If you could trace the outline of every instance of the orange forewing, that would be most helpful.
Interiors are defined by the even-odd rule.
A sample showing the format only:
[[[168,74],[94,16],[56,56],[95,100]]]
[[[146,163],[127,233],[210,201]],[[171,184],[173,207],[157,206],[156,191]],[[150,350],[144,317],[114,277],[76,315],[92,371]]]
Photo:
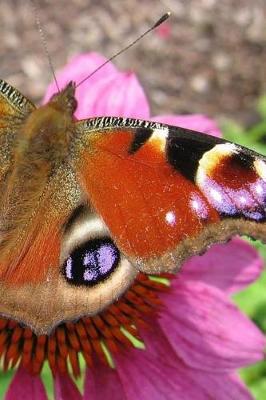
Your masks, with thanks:
[[[98,133],[90,143],[90,151],[84,151],[78,166],[78,173],[83,186],[94,206],[104,220],[122,251],[131,256],[144,258],[156,257],[167,251],[171,250],[186,237],[198,235],[205,225],[220,220],[217,212],[211,208],[204,196],[196,186],[176,171],[168,164],[163,151],[157,146],[155,141],[146,143],[140,150],[133,154],[129,154],[130,144],[132,140],[132,131],[125,130],[115,130],[104,134]],[[198,202],[203,211],[200,216],[193,206],[193,200]]]

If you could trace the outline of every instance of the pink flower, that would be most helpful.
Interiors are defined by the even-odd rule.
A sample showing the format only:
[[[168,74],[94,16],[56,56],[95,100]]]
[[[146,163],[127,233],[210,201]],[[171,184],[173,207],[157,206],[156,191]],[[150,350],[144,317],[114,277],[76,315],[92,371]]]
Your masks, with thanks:
[[[228,297],[253,282],[261,272],[262,260],[254,249],[243,240],[236,238],[226,245],[215,245],[202,256],[193,257],[184,265],[181,274],[162,283],[141,275],[127,294],[98,317],[89,321],[97,331],[100,339],[91,340],[90,326],[84,336],[76,334],[80,342],[75,345],[70,341],[69,350],[83,353],[88,366],[86,372],[83,396],[77,389],[74,380],[51,362],[51,353],[46,353],[54,375],[55,400],[77,399],[148,400],[208,400],[244,400],[253,398],[237,375],[236,370],[262,359],[265,343],[264,337],[252,322],[242,314]],[[216,135],[221,134],[214,122],[201,115],[187,116],[158,116],[151,118],[147,98],[135,75],[118,71],[111,62],[77,89],[78,108],[76,114],[78,119],[103,115],[124,116],[160,121]],[[20,399],[27,400],[34,399],[43,400],[47,399],[44,387],[38,374],[33,375],[29,365],[21,363],[7,392],[6,400]],[[93,53],[76,57],[56,76],[61,88],[71,80],[79,82],[106,59]],[[86,338],[94,346],[92,351],[86,353],[82,342]],[[49,86],[45,99],[46,102],[56,90],[54,83]],[[69,357],[75,376],[80,372],[77,362]],[[76,327],[74,322],[71,329],[64,327],[66,336]],[[107,335],[101,333],[99,326],[109,330]],[[100,351],[102,341],[106,352]]]

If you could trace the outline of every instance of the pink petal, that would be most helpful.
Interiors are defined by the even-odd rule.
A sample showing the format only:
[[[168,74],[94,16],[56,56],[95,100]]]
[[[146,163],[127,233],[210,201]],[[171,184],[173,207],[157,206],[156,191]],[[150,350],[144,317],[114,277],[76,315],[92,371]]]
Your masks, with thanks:
[[[214,120],[210,119],[204,115],[197,114],[193,115],[181,115],[177,116],[173,115],[161,115],[153,117],[151,120],[172,125],[189,129],[219,137],[222,137],[221,132],[218,127]]]
[[[19,400],[17,399],[26,400],[31,400],[35,399],[42,400],[47,400],[47,397],[44,386],[39,376],[34,376],[28,373],[23,367],[19,367],[15,374],[6,394],[5,400]]]
[[[123,388],[119,377],[116,370],[111,368],[96,360],[95,360],[93,368],[87,369],[85,379],[84,393],[83,400],[104,400],[108,399],[113,400],[126,400]]]
[[[104,78],[91,83],[87,91],[81,95],[77,94],[79,105],[76,115],[78,119],[91,117],[94,116],[119,116],[145,119],[149,117],[149,107],[147,99],[143,90],[136,76],[132,73],[119,73],[115,74],[109,74]]]
[[[146,351],[131,349],[124,354],[118,353],[116,356],[117,367],[118,373],[122,382],[126,396],[126,400],[134,400],[138,399],[145,400],[160,400],[164,399],[171,400],[189,400],[193,399],[202,400],[206,400],[205,391],[200,391],[195,386],[193,380],[186,372],[181,363],[177,361],[174,365],[169,365],[165,363],[163,357],[160,361]]]
[[[191,379],[192,383],[188,389],[188,392],[192,399],[200,399],[231,400],[249,400],[253,398],[239,378],[232,374],[217,373],[216,369],[211,372],[202,371],[189,367],[182,362],[172,347],[161,329],[160,325],[153,321],[150,325],[151,327],[150,331],[144,330],[140,331],[145,343],[147,356],[154,358],[153,363],[156,364],[156,363],[160,364],[161,368],[165,368],[165,364],[179,369],[179,371],[175,371],[184,379]],[[176,374],[169,377],[173,380],[176,380]]]
[[[56,72],[56,76],[60,89],[64,88],[67,84],[71,81],[78,83],[87,76],[91,73],[96,70],[96,68],[104,63],[107,59],[101,55],[97,53],[87,53],[76,56],[71,59],[62,70]],[[110,62],[106,65],[77,89],[77,96],[79,97],[84,95],[91,84],[102,79],[108,75],[116,74],[117,70],[113,63]],[[43,102],[46,103],[54,93],[57,93],[57,88],[54,80],[48,87]]]
[[[72,380],[67,374],[61,375],[63,374],[56,374],[54,382],[54,386],[55,400],[79,400],[83,399],[81,394]]]
[[[239,291],[256,280],[261,274],[263,267],[263,261],[258,252],[250,245],[245,241],[239,238],[235,238],[226,244],[215,244],[202,256],[194,256],[183,265],[180,277],[185,280],[189,279],[190,280],[201,281],[217,287],[229,294]]]
[[[198,371],[185,365],[172,348],[162,331],[159,325],[151,322],[151,330],[142,331],[146,347],[145,351],[131,349],[124,353],[119,353],[115,356],[118,374],[122,382],[125,393],[125,399],[130,400],[140,399],[143,400],[160,400],[164,399],[175,400],[204,400],[208,399],[223,400],[250,400],[251,398],[247,389],[236,379],[228,374],[220,374]]]
[[[196,384],[203,388],[206,388],[211,399],[220,400],[255,400],[251,394],[240,379],[236,376],[232,374],[208,374],[195,370],[191,370],[194,379]]]
[[[200,282],[186,281],[180,278],[172,281],[172,292],[160,294],[166,307],[160,312],[159,321],[161,328],[178,355],[187,365],[201,370],[221,372],[241,367],[263,359],[265,342],[264,337],[257,327],[232,304],[220,290]]]
[[[76,89],[76,97],[78,101],[78,108],[75,114],[76,118],[80,119],[104,115],[129,117],[145,119],[149,117],[149,107],[147,99],[143,90],[136,76],[132,73],[119,73],[111,61]],[[90,53],[75,57],[69,62],[65,68],[56,74],[60,88],[64,88],[69,81],[74,81],[78,83],[97,68],[97,67],[105,62],[105,58],[96,53]],[[54,82],[48,88],[44,99],[44,103],[48,101],[52,95],[58,91]]]

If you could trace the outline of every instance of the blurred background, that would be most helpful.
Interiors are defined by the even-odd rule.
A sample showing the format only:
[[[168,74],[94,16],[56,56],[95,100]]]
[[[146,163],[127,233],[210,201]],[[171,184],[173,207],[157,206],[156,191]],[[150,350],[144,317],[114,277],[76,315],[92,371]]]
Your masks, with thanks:
[[[266,0],[144,0],[118,0],[110,2],[109,0],[39,0],[39,14],[47,40],[47,44],[55,69],[61,69],[73,55],[81,52],[98,51],[107,57],[112,55],[126,45],[154,23],[161,15],[170,10],[173,16],[158,29],[116,60],[116,65],[121,69],[132,70],[137,74],[150,100],[152,114],[204,113],[216,119],[226,138],[254,148],[266,155]],[[40,102],[51,79],[51,73],[35,23],[33,9],[29,1],[15,0],[0,0],[0,75],[36,103]],[[264,273],[260,280],[236,298],[237,304],[266,332],[266,277]],[[257,400],[264,400],[266,396],[266,363],[260,363],[241,372],[243,378],[249,386]],[[0,395],[4,392],[11,375],[0,375]],[[266,260],[266,249],[261,244],[255,243],[264,257]]]
[[[151,102],[153,114],[202,112],[211,116],[231,116],[245,123],[249,124],[253,122],[253,110],[255,101],[266,89],[266,22],[266,0],[147,0],[143,2],[139,0],[71,0],[39,0],[39,13],[47,38],[47,45],[56,69],[62,67],[72,55],[86,51],[98,51],[107,56],[111,56],[149,27],[163,14],[168,10],[172,11],[172,18],[154,33],[117,59],[116,64],[121,68],[134,70],[138,75],[147,92]],[[1,59],[0,74],[36,102],[41,99],[51,75],[35,23],[32,7],[29,1],[13,0],[7,1],[1,0],[0,17],[0,55]]]

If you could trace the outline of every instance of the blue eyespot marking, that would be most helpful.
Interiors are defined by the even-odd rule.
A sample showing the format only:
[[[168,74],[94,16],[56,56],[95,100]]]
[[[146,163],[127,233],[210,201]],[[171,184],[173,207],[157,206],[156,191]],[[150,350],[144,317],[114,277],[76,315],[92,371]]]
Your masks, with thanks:
[[[120,259],[120,252],[113,242],[108,238],[101,238],[88,241],[73,251],[63,264],[63,273],[67,281],[72,284],[77,285],[93,286],[107,278],[115,270],[119,263]]]

